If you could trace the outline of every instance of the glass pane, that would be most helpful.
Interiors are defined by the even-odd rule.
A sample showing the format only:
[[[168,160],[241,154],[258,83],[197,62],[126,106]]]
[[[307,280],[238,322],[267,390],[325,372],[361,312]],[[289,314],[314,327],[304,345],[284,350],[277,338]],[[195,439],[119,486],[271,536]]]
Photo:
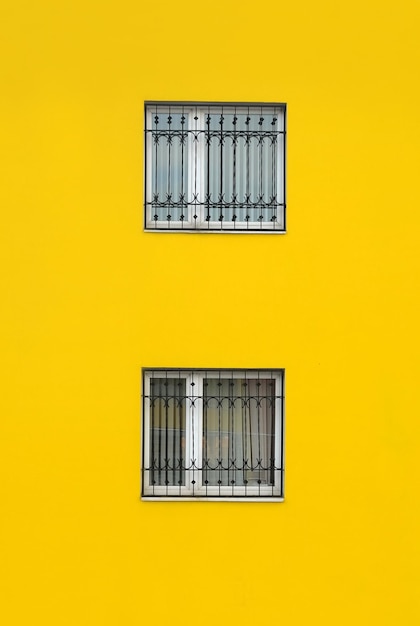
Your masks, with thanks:
[[[152,130],[151,134],[152,148],[152,195],[151,216],[152,220],[167,221],[176,221],[187,218],[188,153],[187,123],[189,118],[181,112],[174,112],[169,109],[167,111],[159,109],[152,117]]]
[[[271,379],[231,379],[205,378],[204,382],[203,395],[203,484],[210,486],[237,486],[274,485],[275,434],[275,381]]]
[[[284,201],[279,197],[278,180],[280,176],[279,163],[279,151],[278,118],[276,112],[243,110],[207,113],[207,124],[206,177],[205,184],[207,203],[207,216],[211,222],[231,221],[261,223],[276,221],[278,212],[277,203]]]
[[[185,398],[186,383],[185,379],[166,378],[152,378],[150,384],[150,484],[176,486],[185,484],[185,427],[186,421]]]

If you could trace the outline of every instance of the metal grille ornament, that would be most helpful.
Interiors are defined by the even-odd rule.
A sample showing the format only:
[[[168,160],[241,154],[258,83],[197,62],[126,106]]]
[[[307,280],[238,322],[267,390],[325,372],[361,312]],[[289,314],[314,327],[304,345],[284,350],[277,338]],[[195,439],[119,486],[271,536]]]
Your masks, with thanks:
[[[160,230],[285,231],[285,105],[169,103],[156,102],[146,104],[145,144],[146,148],[146,186],[145,219],[146,229]]]
[[[283,370],[147,370],[145,374],[145,392],[143,398],[144,426],[143,431],[143,481],[144,495],[168,497],[283,497]]]

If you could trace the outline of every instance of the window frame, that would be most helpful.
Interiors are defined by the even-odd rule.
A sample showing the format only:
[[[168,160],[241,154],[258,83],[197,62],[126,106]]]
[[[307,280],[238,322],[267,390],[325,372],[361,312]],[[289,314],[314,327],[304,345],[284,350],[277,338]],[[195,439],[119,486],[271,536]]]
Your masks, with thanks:
[[[144,232],[226,233],[271,234],[286,234],[286,136],[287,107],[285,103],[235,102],[151,101],[145,101],[144,106],[145,133],[144,152]],[[214,221],[206,219],[206,208],[204,203],[197,207],[195,213],[198,217],[194,221],[193,214],[193,205],[187,206],[188,216],[183,220],[154,220],[151,214],[151,208],[153,181],[153,144],[148,139],[148,133],[153,132],[153,106],[166,106],[172,108],[171,112],[187,114],[187,129],[194,130],[189,128],[193,112],[198,116],[196,128],[204,128],[205,112],[206,107],[216,114],[220,114],[224,107],[241,109],[245,108],[258,109],[280,108],[282,112],[283,130],[279,132],[283,137],[283,147],[278,149],[277,182],[276,188],[282,199],[282,214],[281,225],[277,228],[272,221],[256,221],[223,220]],[[193,196],[191,171],[194,170],[198,180],[194,187],[194,192],[198,192],[200,198],[205,198],[205,173],[206,157],[204,140],[196,151],[198,167],[194,164],[193,150],[189,149],[187,153],[188,171],[188,181],[187,185],[189,197]],[[192,137],[188,134],[187,146],[192,146]]]
[[[199,500],[218,501],[257,501],[282,502],[284,498],[284,404],[285,372],[284,368],[261,368],[257,369],[237,368],[226,369],[206,368],[142,368],[142,433],[141,498],[145,500],[166,501],[195,501]],[[252,376],[268,375],[276,382],[275,405],[274,460],[274,485],[231,486],[223,485],[204,485],[201,478],[203,462],[203,414],[202,407],[204,379],[214,372],[221,379],[246,379],[255,380]],[[167,379],[186,379],[186,394],[185,398],[189,398],[188,387],[193,381],[195,403],[185,403],[185,459],[195,460],[195,449],[197,463],[191,465],[189,469],[185,469],[185,485],[151,485],[149,480],[150,456],[150,403],[146,402],[150,395],[150,382],[152,378],[159,378],[159,372]],[[188,486],[188,477],[196,482],[192,487]]]

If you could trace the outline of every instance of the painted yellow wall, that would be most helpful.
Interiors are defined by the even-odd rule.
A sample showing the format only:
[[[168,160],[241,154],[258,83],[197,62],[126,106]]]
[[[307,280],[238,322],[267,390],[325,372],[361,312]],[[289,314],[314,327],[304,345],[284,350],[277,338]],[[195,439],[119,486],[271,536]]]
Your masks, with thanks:
[[[3,359],[1,405],[1,588],[0,619],[5,626],[178,624],[388,625],[409,626],[419,624],[418,436],[419,432],[418,299],[419,259],[419,4],[414,0],[264,2],[177,2],[2,0],[2,94],[1,231]],[[142,366],[287,368],[286,502],[282,504],[222,503],[152,503],[139,501],[140,371]],[[288,103],[288,234],[276,236],[146,234],[142,232],[143,101],[149,99],[252,101],[283,101]]]

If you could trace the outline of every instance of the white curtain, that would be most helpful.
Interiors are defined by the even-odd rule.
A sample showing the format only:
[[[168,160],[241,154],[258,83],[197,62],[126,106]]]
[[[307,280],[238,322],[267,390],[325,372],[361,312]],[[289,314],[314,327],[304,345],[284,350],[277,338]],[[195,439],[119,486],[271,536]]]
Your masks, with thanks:
[[[274,467],[275,409],[274,403],[275,383],[272,379],[225,379],[209,378],[205,380],[203,403],[203,481],[207,480],[209,485],[238,486],[263,484],[262,485],[272,484],[274,477]]]

